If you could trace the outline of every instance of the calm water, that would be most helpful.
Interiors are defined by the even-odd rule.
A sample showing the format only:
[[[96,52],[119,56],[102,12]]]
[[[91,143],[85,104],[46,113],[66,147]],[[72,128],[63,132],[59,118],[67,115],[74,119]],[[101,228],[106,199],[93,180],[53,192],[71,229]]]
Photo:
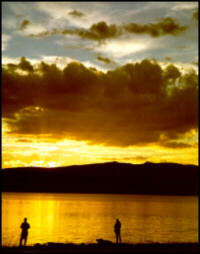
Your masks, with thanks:
[[[119,218],[122,224],[121,232],[122,236],[122,241],[128,243],[167,242],[198,242],[198,197],[158,196],[127,195],[89,194],[64,194],[20,193],[2,193],[2,245],[13,246],[18,245],[21,231],[20,226],[23,221],[24,217],[27,217],[31,227],[28,238],[27,244],[32,245],[36,243],[57,242],[67,243],[71,242],[76,243],[95,243],[97,238],[101,238],[115,242],[114,225],[116,218]]]

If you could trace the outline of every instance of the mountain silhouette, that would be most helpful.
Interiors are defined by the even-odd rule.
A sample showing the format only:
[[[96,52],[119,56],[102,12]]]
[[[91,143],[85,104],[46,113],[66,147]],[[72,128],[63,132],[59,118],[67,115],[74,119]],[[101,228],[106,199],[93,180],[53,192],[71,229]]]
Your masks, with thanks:
[[[50,168],[34,167],[24,167],[3,169],[1,173],[2,191],[7,192],[11,191],[16,192],[52,192],[75,193],[107,193],[130,194],[139,194],[178,195],[198,195],[198,166],[192,165],[184,165],[173,163],[151,163],[147,162],[143,164],[135,164],[112,162],[107,163],[93,164]]]

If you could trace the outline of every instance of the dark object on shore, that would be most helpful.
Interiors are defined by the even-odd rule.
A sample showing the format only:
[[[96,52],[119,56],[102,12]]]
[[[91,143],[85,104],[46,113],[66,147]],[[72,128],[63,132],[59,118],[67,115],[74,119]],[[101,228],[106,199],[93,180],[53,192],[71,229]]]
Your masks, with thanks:
[[[123,243],[118,245],[114,243],[106,244],[108,245],[94,244],[76,244],[68,243],[70,244],[54,243],[49,243],[45,244],[36,244],[33,246],[21,247],[23,248],[15,247],[2,247],[2,253],[21,253],[25,252],[40,253],[48,253],[46,252],[53,253],[170,253],[168,252],[175,253],[198,253],[199,247],[199,243],[175,243],[161,244],[157,243],[145,244],[127,244]],[[101,239],[104,241],[106,240]]]
[[[156,195],[198,195],[198,166],[192,165],[184,165],[173,163],[147,163],[134,165],[134,164],[111,162],[112,163],[92,164],[86,165],[51,168],[52,169],[46,168],[30,167],[3,169],[1,172],[2,192],[39,192],[84,193],[106,193],[129,194]]]
[[[96,239],[96,240],[98,243],[98,244],[102,246],[102,245],[105,246],[112,245],[113,244],[112,241],[102,239],[101,237],[100,239]]]

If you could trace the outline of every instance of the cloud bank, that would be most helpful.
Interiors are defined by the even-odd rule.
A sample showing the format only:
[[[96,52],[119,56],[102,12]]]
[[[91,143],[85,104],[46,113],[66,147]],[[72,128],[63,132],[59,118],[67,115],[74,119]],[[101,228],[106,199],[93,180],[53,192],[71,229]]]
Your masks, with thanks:
[[[62,70],[55,65],[42,62],[38,65],[32,65],[23,56],[18,64],[8,64],[2,68],[2,116],[9,128],[11,133],[18,134],[48,134],[55,138],[81,140],[87,141],[91,144],[99,144],[124,147],[139,145],[157,144],[164,147],[183,148],[191,145],[178,140],[191,131],[198,128],[198,76],[192,69],[183,75],[178,68],[171,64],[164,69],[155,61],[145,60],[132,64],[127,64],[106,73],[101,72],[93,68],[87,68],[79,62],[71,62]]]
[[[65,35],[75,35],[80,37],[84,39],[95,40],[104,40],[112,38],[116,38],[126,33],[141,34],[148,34],[153,37],[156,37],[164,35],[176,35],[186,30],[189,27],[179,25],[175,20],[169,17],[165,17],[167,18],[160,19],[155,23],[148,23],[143,25],[136,23],[130,23],[121,25],[111,24],[107,24],[107,22],[103,21],[98,22],[91,25],[89,29],[81,28],[77,28],[59,29],[55,28],[51,31],[47,30],[44,32],[28,35],[31,37],[41,38],[46,36]],[[75,11],[69,13],[77,16],[80,13]]]
[[[125,30],[131,33],[142,34],[146,33],[153,37],[157,37],[163,35],[169,34],[174,35],[178,34],[181,32],[186,30],[187,28],[187,26],[180,26],[176,21],[169,17],[165,17],[167,18],[160,19],[159,22],[155,23],[150,23],[143,25],[142,25],[136,23],[132,23],[125,25],[124,26]]]

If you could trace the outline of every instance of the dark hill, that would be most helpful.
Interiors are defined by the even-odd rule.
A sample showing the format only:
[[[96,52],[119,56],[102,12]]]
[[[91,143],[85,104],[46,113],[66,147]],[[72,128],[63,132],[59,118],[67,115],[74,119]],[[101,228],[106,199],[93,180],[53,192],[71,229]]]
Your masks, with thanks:
[[[2,191],[39,192],[59,192],[82,193],[112,193],[147,194],[174,195],[198,195],[198,167],[193,165],[184,165],[172,163],[157,163],[134,164],[111,162],[110,163],[94,164],[75,166],[52,168],[41,168],[35,167],[15,168],[3,169],[1,174],[2,184]]]

